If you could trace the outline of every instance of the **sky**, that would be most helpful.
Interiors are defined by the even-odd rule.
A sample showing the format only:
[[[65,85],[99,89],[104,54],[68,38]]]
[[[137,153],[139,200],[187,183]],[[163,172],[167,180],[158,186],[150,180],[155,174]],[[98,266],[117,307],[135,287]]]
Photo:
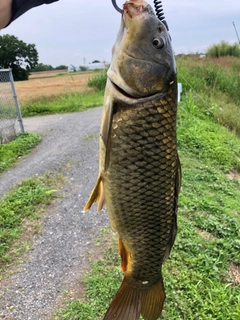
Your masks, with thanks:
[[[7,34],[13,35],[23,42],[35,44],[39,55],[39,63],[49,64],[55,67],[63,64],[68,66],[72,65],[76,66],[87,65],[94,60],[109,62],[111,61],[111,50],[116,38],[121,19],[121,14],[116,11],[113,6],[111,0],[60,0],[49,5],[43,5],[36,8],[32,9],[13,22],[10,26],[0,31],[0,35]],[[162,0],[165,17],[169,27],[175,54],[186,53],[203,53],[210,45],[219,43],[223,40],[231,43],[238,42],[237,37],[232,22],[235,23],[237,30],[240,36],[240,0]],[[118,7],[122,7],[124,0],[117,0]],[[147,2],[153,5],[153,0]]]

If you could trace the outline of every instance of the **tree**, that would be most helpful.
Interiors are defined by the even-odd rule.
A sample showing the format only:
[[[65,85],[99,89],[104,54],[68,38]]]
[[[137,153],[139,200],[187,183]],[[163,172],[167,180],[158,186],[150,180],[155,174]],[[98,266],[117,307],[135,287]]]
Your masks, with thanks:
[[[100,61],[99,60],[96,60],[92,61],[92,63],[100,63]]]
[[[20,40],[16,37],[11,35],[4,35],[0,37],[0,68],[6,69],[11,68],[13,74],[14,80],[28,80],[29,73],[30,69],[33,69],[38,62],[38,53],[36,49],[34,44],[27,44]]]
[[[41,63],[37,64],[32,70],[31,68],[31,72],[44,71],[50,71],[55,69],[50,65],[48,65]]]
[[[63,70],[68,69],[68,66],[64,65],[60,65],[56,67],[55,70]]]

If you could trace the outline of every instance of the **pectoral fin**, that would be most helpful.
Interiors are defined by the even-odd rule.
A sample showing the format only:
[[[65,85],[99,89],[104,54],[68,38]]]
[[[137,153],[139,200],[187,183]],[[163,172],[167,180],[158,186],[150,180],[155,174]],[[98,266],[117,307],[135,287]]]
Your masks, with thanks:
[[[110,160],[111,136],[112,118],[113,120],[114,106],[113,99],[110,86],[110,82],[108,81],[105,93],[104,103],[102,115],[102,119],[100,137],[100,158],[99,175],[97,181],[93,190],[83,210],[88,210],[92,204],[98,202],[98,206],[97,210],[100,211],[103,207],[105,203],[105,200],[103,184],[104,175],[108,168]]]
[[[99,211],[104,207],[105,201],[104,193],[103,188],[103,183],[102,178],[100,175],[97,180],[94,188],[84,208],[84,210],[89,210],[93,203],[98,203],[98,206],[97,211]]]
[[[100,135],[100,158],[101,166],[102,170],[106,171],[109,165],[110,159],[111,139],[111,133],[112,123],[114,111],[114,103],[113,99],[110,94],[109,96],[106,96],[105,101],[102,118],[101,132]]]

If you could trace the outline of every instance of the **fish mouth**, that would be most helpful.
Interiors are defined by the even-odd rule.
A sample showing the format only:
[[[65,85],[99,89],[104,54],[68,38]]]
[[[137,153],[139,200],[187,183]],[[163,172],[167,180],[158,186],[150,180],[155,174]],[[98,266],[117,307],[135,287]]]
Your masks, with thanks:
[[[120,87],[110,79],[109,80],[110,82],[115,91],[116,91],[118,95],[118,97],[120,93],[120,97],[124,98],[126,101],[126,99],[132,102],[143,102],[151,100],[156,100],[161,98],[165,96],[168,93],[162,93],[156,92],[144,95],[145,94],[137,94],[135,95],[134,93],[130,94],[130,93],[125,91],[124,89]]]
[[[124,5],[123,4],[124,14],[126,15],[131,19],[136,17],[137,16],[141,15],[141,14],[147,5],[147,3],[143,0],[133,0],[129,1],[126,1]]]

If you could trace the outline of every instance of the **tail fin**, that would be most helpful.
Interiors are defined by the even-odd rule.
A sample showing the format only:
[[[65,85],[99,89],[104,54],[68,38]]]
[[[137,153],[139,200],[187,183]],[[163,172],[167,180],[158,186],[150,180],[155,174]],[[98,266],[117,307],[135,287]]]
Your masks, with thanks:
[[[106,313],[104,319],[105,320],[138,320],[140,315],[141,307],[141,291],[137,289],[132,287],[125,276],[121,285]]]
[[[141,313],[145,320],[156,320],[160,317],[162,310],[165,297],[164,287],[162,278],[155,286],[148,289],[141,289],[132,287],[125,276],[121,285],[105,315],[104,320],[138,320]]]
[[[143,295],[142,301],[141,314],[145,320],[155,320],[159,318],[162,312],[164,302],[165,298],[165,294],[163,281],[162,277],[159,282],[154,286],[150,289],[144,290]]]

